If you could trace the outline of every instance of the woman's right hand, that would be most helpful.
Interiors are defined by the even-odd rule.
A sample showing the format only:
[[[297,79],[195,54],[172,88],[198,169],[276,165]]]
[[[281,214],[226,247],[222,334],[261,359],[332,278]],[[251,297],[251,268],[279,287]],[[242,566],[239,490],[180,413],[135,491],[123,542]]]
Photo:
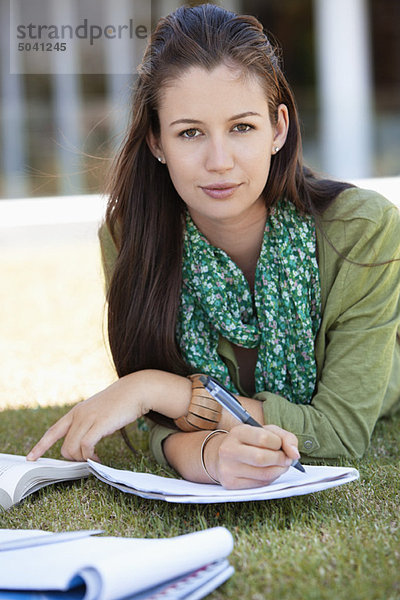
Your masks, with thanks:
[[[113,433],[124,426],[134,421],[148,411],[141,401],[144,396],[140,392],[140,379],[133,374],[120,379],[104,390],[81,402],[75,406],[49,429],[27,455],[27,460],[35,460],[42,456],[45,452],[59,440],[64,438],[61,452],[65,459],[83,461],[87,459],[99,460],[95,452],[95,446],[102,438]]]
[[[75,406],[49,429],[27,455],[27,460],[36,460],[60,439],[64,438],[61,452],[65,459],[83,461],[88,459],[99,460],[95,452],[96,445],[102,438],[111,434],[153,410],[173,419],[187,413],[191,395],[191,383],[187,378],[156,370],[143,370],[124,376],[102,391]]]
[[[298,443],[295,435],[275,425],[267,425],[262,428],[257,428],[246,425],[239,425],[232,428],[229,433],[213,436],[205,447],[204,459],[208,472],[227,489],[240,489],[258,487],[270,484],[287,470],[294,459],[298,459],[300,455],[297,447]]]

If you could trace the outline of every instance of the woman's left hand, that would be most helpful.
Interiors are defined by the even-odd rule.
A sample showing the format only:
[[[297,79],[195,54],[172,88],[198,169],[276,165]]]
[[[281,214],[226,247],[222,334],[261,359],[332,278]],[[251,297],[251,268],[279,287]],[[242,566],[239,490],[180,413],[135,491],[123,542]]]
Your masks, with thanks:
[[[163,447],[168,463],[185,479],[201,483],[210,483],[214,480],[219,482],[227,489],[238,489],[260,487],[271,483],[288,469],[294,460],[300,458],[297,436],[275,425],[267,425],[261,428],[241,424],[233,426],[230,431],[224,433],[217,429],[216,433],[202,431],[185,433],[179,432],[169,436],[165,439]],[[211,433],[211,437],[203,447],[206,436]],[[204,462],[200,460],[203,455]]]
[[[208,467],[209,472],[227,489],[253,488],[270,484],[287,470],[295,459],[299,459],[298,441],[295,435],[275,425],[267,425],[262,428],[258,428],[247,425],[239,425],[232,428],[228,434],[217,436],[215,440],[211,439],[205,449],[205,463]]]

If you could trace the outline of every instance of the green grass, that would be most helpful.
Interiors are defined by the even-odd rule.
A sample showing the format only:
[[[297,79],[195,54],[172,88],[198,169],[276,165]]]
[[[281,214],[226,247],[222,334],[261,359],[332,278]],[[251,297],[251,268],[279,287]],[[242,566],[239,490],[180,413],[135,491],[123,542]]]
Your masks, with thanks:
[[[400,417],[391,420],[379,423],[374,434],[371,447],[364,459],[350,463],[360,470],[361,480],[338,488],[296,498],[262,502],[206,505],[173,505],[159,501],[151,501],[123,493],[93,478],[50,486],[41,490],[7,512],[0,513],[0,528],[39,528],[56,531],[83,528],[102,528],[110,535],[142,537],[168,537],[219,525],[227,527],[234,536],[235,546],[230,559],[237,573],[210,597],[217,599],[227,598],[260,600],[266,598],[314,600],[400,599],[400,538],[399,515],[400,491],[400,450],[398,445]],[[65,412],[66,406],[31,409],[5,410],[1,413],[0,432],[3,452],[25,454],[46,428]],[[148,452],[145,432],[136,432],[137,457],[133,457],[118,434],[102,441],[98,449],[102,461],[113,466],[169,474],[152,460]],[[47,454],[59,458],[60,443]]]

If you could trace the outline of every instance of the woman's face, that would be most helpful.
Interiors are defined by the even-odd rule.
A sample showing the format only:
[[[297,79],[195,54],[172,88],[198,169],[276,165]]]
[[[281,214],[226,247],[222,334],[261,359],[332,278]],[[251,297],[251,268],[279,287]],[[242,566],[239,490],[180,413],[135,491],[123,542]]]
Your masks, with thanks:
[[[265,207],[261,194],[269,174],[271,157],[276,147],[281,148],[286,139],[288,120],[286,105],[279,105],[277,125],[271,125],[266,94],[255,76],[243,77],[240,71],[231,69],[222,64],[210,72],[198,67],[191,68],[163,89],[159,107],[160,135],[157,139],[150,133],[148,141],[154,155],[164,159],[172,181],[178,193],[186,204],[196,225],[239,221],[265,216]]]

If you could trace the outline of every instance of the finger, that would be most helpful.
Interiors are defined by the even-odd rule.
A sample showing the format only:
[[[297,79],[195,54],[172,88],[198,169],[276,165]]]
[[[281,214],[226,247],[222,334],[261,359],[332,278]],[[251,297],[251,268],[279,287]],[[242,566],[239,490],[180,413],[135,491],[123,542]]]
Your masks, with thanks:
[[[258,448],[248,447],[247,452],[243,450],[243,457],[240,458],[240,462],[257,468],[274,467],[289,467],[292,463],[292,458],[289,457],[282,451],[269,450],[264,448]]]
[[[289,467],[270,467],[263,469],[256,468],[248,466],[245,470],[238,469],[233,476],[225,475],[221,475],[221,484],[227,489],[244,489],[260,487],[269,485],[279,478],[283,473],[287,471]]]
[[[231,429],[230,433],[242,443],[247,445],[268,448],[272,450],[280,450],[282,446],[282,440],[279,434],[272,429],[269,428],[272,426],[267,426],[260,428],[247,425],[240,425]]]
[[[265,467],[277,466],[282,467],[290,466],[293,460],[287,456],[282,450],[273,450],[260,446],[244,444],[235,439],[229,440],[227,439],[225,443],[222,443],[219,449],[220,458],[228,463],[235,462],[260,468]]]
[[[71,412],[65,415],[51,427],[49,429],[42,437],[39,441],[31,450],[26,457],[27,460],[34,461],[41,457],[42,455],[60,439],[66,435],[70,427],[72,420]]]
[[[61,453],[63,457],[69,460],[80,461],[84,461],[88,458],[92,458],[94,454],[94,446],[96,442],[90,442],[90,434],[91,428],[86,422],[81,422],[79,423],[74,423],[74,426],[70,428],[69,432],[65,437],[65,439],[61,449]]]
[[[83,439],[81,445],[77,446],[74,450],[71,450],[69,446],[64,443],[61,449],[61,453],[64,458],[71,461],[78,461],[80,462],[85,461],[89,458],[94,460],[98,459],[98,458],[94,451],[94,447],[91,451],[88,447],[87,450]]]
[[[274,425],[270,425],[269,427],[276,435],[280,437],[283,451],[290,457],[293,459],[297,459],[300,458],[300,454],[298,450],[298,439],[294,434],[279,427]]]
[[[100,461],[95,451],[96,444],[102,439],[103,435],[101,432],[94,427],[92,427],[82,439],[81,442],[81,452],[83,460],[91,459],[100,462]]]
[[[82,461],[89,459],[100,461],[95,451],[95,447],[100,440],[106,435],[101,425],[92,424],[89,429],[85,423],[84,423],[72,429],[66,437],[63,445],[61,449],[62,455],[69,460]]]

